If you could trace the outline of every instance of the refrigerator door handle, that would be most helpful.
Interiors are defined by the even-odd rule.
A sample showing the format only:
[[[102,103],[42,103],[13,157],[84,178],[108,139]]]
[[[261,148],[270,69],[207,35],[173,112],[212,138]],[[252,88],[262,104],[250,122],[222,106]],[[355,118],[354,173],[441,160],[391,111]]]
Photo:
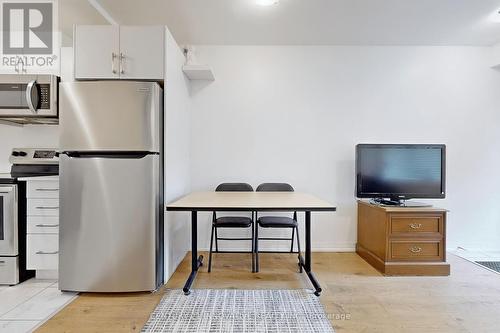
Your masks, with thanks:
[[[71,158],[106,158],[129,159],[140,159],[145,157],[149,155],[159,155],[159,152],[139,151],[129,151],[125,152],[115,151],[101,151],[103,152],[95,151],[90,152],[84,151],[86,152],[78,151],[65,151],[61,153]]]

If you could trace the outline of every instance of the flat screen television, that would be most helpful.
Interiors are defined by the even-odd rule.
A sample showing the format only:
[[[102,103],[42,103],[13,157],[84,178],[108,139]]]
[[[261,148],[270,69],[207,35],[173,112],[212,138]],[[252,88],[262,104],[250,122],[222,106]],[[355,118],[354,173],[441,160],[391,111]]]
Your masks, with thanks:
[[[445,198],[445,172],[446,146],[441,144],[357,144],[356,149],[356,194],[358,198],[376,198],[380,199],[389,198],[389,202],[397,204],[404,200],[415,198]]]

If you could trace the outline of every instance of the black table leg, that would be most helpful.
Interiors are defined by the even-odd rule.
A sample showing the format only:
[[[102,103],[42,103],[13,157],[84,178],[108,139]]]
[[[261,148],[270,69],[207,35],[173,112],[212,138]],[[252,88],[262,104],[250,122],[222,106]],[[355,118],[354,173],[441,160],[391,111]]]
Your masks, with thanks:
[[[191,272],[184,286],[183,290],[186,296],[190,294],[191,286],[195,279],[198,271],[198,267],[202,266],[203,257],[201,254],[198,258],[197,249],[197,211],[192,211],[191,229],[192,253],[191,265],[192,267]]]
[[[314,275],[311,268],[311,212],[306,210],[305,215],[305,240],[306,244],[305,253],[305,260],[299,255],[299,264],[303,267],[313,286],[315,290],[314,294],[319,297],[322,289]]]

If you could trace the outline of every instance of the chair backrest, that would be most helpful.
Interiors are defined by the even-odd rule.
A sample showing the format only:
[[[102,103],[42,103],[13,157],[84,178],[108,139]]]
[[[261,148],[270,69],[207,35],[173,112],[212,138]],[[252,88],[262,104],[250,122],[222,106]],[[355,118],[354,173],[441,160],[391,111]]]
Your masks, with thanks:
[[[223,184],[219,184],[216,188],[215,191],[240,192],[253,192],[253,188],[250,184],[244,183],[221,183]]]
[[[256,190],[257,192],[261,191],[268,192],[294,192],[294,188],[289,184],[285,183],[263,183],[258,186]]]

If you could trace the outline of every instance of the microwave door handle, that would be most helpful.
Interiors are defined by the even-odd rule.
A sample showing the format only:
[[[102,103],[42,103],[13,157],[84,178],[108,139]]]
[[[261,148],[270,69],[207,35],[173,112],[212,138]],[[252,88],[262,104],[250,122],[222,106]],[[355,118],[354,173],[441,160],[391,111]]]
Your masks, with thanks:
[[[29,108],[33,113],[37,113],[37,111],[36,107],[38,104],[38,89],[36,84],[36,80],[32,80],[27,84],[26,95],[27,103]]]

